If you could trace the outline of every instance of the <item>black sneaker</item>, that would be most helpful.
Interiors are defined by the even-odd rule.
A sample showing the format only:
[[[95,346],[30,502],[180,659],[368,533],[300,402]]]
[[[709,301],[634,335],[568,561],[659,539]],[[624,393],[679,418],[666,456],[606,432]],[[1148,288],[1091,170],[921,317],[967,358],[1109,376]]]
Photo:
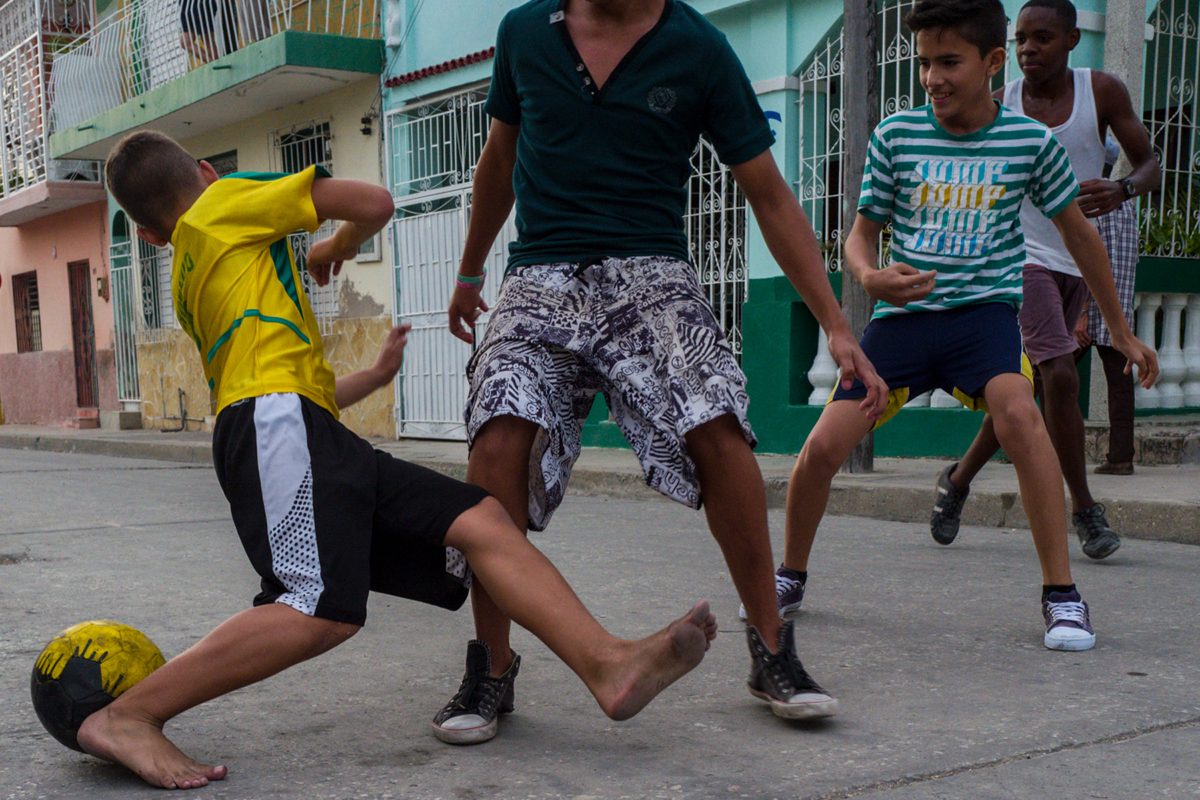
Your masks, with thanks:
[[[1100,560],[1110,555],[1120,547],[1120,539],[1117,533],[1110,528],[1105,516],[1105,507],[1098,503],[1074,513],[1072,517],[1075,529],[1082,545],[1083,552],[1090,558]]]
[[[936,484],[936,495],[930,522],[931,535],[936,542],[943,545],[949,545],[954,541],[959,530],[962,507],[969,494],[970,488],[958,489],[949,479],[957,463],[948,466],[939,474]]]
[[[769,651],[755,627],[747,626],[747,639],[752,658],[752,664],[748,687],[754,696],[769,703],[774,714],[785,719],[815,719],[836,715],[838,703],[817,684],[803,667],[795,650],[794,637],[794,621],[786,621],[779,632],[778,652],[774,654]]]
[[[491,660],[489,648],[482,641],[472,640],[468,645],[465,673],[458,692],[436,715],[432,723],[434,735],[441,741],[452,744],[473,744],[488,741],[496,735],[498,727],[498,715],[512,712],[514,708],[514,683],[520,667],[520,656],[514,653],[513,663],[501,677],[490,677]]]
[[[806,586],[806,578],[800,573],[781,564],[775,572],[775,585],[779,615],[783,617],[801,608]],[[748,617],[744,604],[739,606],[738,616],[740,620],[746,621]]]

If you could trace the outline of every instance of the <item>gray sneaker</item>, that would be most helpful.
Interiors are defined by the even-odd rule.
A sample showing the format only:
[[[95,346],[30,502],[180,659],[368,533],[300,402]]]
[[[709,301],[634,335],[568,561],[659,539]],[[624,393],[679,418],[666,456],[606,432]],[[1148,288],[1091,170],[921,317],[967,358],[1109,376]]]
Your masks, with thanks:
[[[777,653],[770,653],[755,626],[747,626],[747,639],[752,658],[752,665],[748,686],[752,695],[770,704],[772,712],[777,716],[787,719],[814,719],[832,716],[837,712],[838,702],[822,689],[803,667],[796,652],[794,640],[794,621],[783,622],[779,635]]]
[[[443,742],[460,745],[480,743],[493,739],[498,731],[498,715],[514,711],[514,682],[519,670],[521,659],[515,652],[513,662],[505,673],[499,677],[490,677],[491,661],[490,652],[484,641],[472,640],[468,645],[465,673],[457,693],[437,714],[432,723],[434,735]]]
[[[1083,552],[1090,558],[1097,560],[1103,559],[1115,552],[1121,545],[1119,536],[1108,524],[1105,514],[1106,508],[1098,503],[1094,505],[1076,512],[1072,516],[1074,527],[1082,545]]]
[[[939,474],[936,484],[936,494],[930,524],[931,535],[936,542],[943,545],[950,545],[956,537],[960,526],[962,507],[969,494],[970,488],[959,489],[950,481],[950,476],[958,462],[948,466]]]

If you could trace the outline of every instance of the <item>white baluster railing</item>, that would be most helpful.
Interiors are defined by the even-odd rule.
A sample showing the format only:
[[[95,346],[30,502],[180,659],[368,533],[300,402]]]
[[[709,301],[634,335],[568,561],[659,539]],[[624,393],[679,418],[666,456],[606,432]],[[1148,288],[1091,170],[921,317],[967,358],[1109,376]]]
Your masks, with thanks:
[[[1135,295],[1135,334],[1141,341],[1152,349],[1156,349],[1156,341],[1155,330],[1157,313],[1162,303],[1162,295],[1157,293],[1147,293]],[[1157,385],[1148,389],[1142,388],[1139,383],[1135,388],[1135,405],[1140,408],[1157,408],[1161,406],[1161,392]]]
[[[1163,311],[1162,320],[1161,341],[1158,348],[1160,371],[1159,384],[1160,408],[1175,408],[1183,406],[1184,393],[1182,383],[1188,372],[1184,359],[1181,344],[1182,313],[1187,303],[1187,296],[1182,294],[1164,294],[1162,305]]]
[[[1182,385],[1185,405],[1191,407],[1200,407],[1200,294],[1188,295],[1186,310],[1186,322],[1182,352],[1187,371]]]
[[[1200,406],[1200,294],[1170,293],[1140,293],[1135,296],[1135,333],[1141,341],[1156,350],[1160,367],[1159,379],[1152,389],[1146,390],[1138,386],[1134,389],[1137,408],[1188,408]]]
[[[818,338],[816,354],[812,365],[807,374],[808,379],[813,388],[808,399],[808,405],[824,405],[832,392],[837,380],[838,372],[837,366],[829,352],[827,338],[823,330],[818,325]]]

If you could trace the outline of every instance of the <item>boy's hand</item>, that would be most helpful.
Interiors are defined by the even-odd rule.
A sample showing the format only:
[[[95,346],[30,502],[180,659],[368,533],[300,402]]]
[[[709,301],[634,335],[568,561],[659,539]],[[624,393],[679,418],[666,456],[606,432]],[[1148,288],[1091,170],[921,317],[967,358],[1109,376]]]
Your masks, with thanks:
[[[1113,334],[1113,346],[1128,359],[1124,369],[1124,374],[1130,374],[1132,366],[1137,366],[1137,380],[1143,388],[1148,389],[1152,387],[1156,381],[1159,373],[1159,366],[1156,352],[1139,340],[1131,335],[1118,336]]]
[[[381,385],[388,383],[393,379],[402,366],[404,350],[407,342],[407,334],[411,329],[411,323],[404,323],[391,328],[381,347],[373,368],[381,380]]]
[[[1087,348],[1092,344],[1092,340],[1087,331],[1088,327],[1088,313],[1085,311],[1080,317],[1075,326],[1073,333],[1076,340],[1081,348]]]
[[[349,248],[339,244],[334,236],[319,241],[311,245],[306,258],[306,264],[307,270],[319,286],[324,286],[328,284],[332,276],[340,274],[343,262],[354,259],[357,255],[357,248]]]
[[[1092,179],[1080,183],[1080,190],[1076,200],[1085,217],[1094,218],[1113,211],[1128,199],[1123,186],[1119,182],[1105,179]]]
[[[471,287],[457,285],[451,297],[448,309],[448,326],[451,333],[457,338],[470,344],[475,344],[475,338],[474,330],[477,319],[490,308],[481,296],[482,284]]]
[[[899,307],[926,297],[934,288],[937,270],[921,271],[908,264],[895,262],[884,269],[868,270],[863,274],[862,283],[868,295],[874,299]]]
[[[863,383],[867,390],[867,394],[858,407],[870,421],[877,420],[887,407],[888,393],[888,386],[877,373],[859,344],[848,330],[843,333],[834,332],[828,338],[828,347],[831,356],[840,369],[839,383],[843,389],[850,389],[856,378]]]

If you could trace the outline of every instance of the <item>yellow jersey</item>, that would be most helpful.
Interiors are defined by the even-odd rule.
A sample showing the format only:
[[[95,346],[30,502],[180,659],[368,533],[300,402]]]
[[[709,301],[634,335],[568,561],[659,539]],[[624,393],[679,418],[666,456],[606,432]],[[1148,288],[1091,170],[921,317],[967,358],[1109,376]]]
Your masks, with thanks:
[[[324,358],[322,342],[287,236],[298,230],[315,231],[320,224],[310,195],[314,178],[329,176],[323,168],[311,167],[297,174],[235,173],[213,182],[180,218],[170,239],[174,248],[172,288],[177,320],[199,349],[209,387],[216,399],[217,413],[237,400],[271,393],[293,392],[307,397],[337,416],[334,373]]]

